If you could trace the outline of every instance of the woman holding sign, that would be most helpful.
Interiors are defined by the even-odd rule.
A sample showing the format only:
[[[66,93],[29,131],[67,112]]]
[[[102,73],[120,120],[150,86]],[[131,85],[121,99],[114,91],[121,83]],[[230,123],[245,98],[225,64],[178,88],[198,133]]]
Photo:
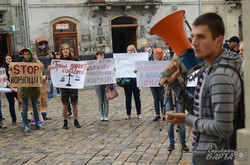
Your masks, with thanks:
[[[163,116],[163,117],[165,116],[165,112],[163,108],[164,96],[163,98],[164,94],[164,87],[150,87],[154,100],[154,104],[156,116],[155,117],[153,120],[153,121],[157,121],[161,118],[160,114],[160,110],[161,108],[161,113]],[[164,60],[164,53],[162,49],[160,48],[156,48],[155,50],[154,48],[154,53],[153,55],[154,61]]]
[[[127,117],[126,115],[125,119],[130,119],[131,113],[131,108],[132,96],[132,92],[134,97],[136,108],[137,114],[137,118],[140,119],[142,118],[141,113],[141,105],[140,94],[140,90],[137,86],[136,82],[136,78],[131,78],[131,84],[126,85],[124,88],[125,95],[126,99],[126,109]],[[127,53],[135,53],[137,52],[134,45],[129,45],[127,48]]]
[[[108,121],[109,102],[108,101],[106,98],[106,85],[95,85],[95,89],[97,97],[98,97],[98,101],[100,116],[101,116],[100,119],[102,121]],[[99,50],[96,54],[96,59],[104,59],[104,52],[100,51]]]

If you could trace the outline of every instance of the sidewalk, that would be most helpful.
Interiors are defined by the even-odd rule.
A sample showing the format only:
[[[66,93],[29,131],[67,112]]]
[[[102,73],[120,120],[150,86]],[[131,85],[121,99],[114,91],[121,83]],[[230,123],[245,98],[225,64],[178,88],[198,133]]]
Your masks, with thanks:
[[[73,117],[69,117],[69,130],[62,129],[63,123],[63,119],[61,109],[62,107],[60,97],[55,97],[52,99],[48,100],[48,116],[53,120],[45,120],[45,130],[35,130],[34,126],[30,126],[30,133],[23,133],[23,126],[21,116],[16,109],[18,120],[16,125],[11,125],[11,118],[8,109],[8,102],[2,93],[2,111],[3,115],[6,119],[4,120],[8,127],[7,129],[0,129],[0,164],[11,164],[15,165],[24,164],[28,165],[39,164],[68,164],[77,165],[88,164],[117,165],[121,164],[128,165],[143,164],[141,165],[152,164],[165,164],[169,165],[184,164],[190,164],[192,155],[191,151],[187,152],[180,152],[178,144],[174,144],[176,149],[171,153],[167,151],[169,144],[166,129],[166,122],[163,123],[162,131],[159,131],[161,127],[161,122],[156,122],[152,121],[154,117],[153,98],[149,88],[142,88],[141,93],[142,111],[143,119],[137,119],[134,102],[132,102],[132,117],[129,121],[124,119],[126,115],[125,104],[125,98],[123,88],[117,87],[119,95],[116,99],[109,101],[109,121],[104,122],[99,120],[98,102],[93,86],[79,91],[79,122],[82,127],[78,129],[73,124]],[[188,140],[187,146],[191,149],[190,127],[186,127],[186,132]]]

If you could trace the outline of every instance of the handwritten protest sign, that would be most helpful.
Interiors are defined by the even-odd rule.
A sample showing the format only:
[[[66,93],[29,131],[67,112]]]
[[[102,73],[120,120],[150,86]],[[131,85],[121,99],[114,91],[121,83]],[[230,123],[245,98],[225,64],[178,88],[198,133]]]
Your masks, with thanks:
[[[42,65],[43,65],[42,63],[34,62],[14,62],[9,64],[12,69],[10,71],[10,82],[12,87],[41,87],[42,85],[42,73],[43,69],[41,69]]]
[[[40,89],[40,95],[38,99],[38,106],[39,112],[47,112],[48,107],[47,98],[47,83],[45,77],[47,76],[43,76],[42,87]],[[17,91],[18,99],[18,112],[22,112],[22,103],[20,93],[20,89],[19,87]],[[33,109],[32,104],[30,99],[28,99],[28,112],[33,112]]]
[[[7,80],[6,73],[4,68],[0,68],[0,88],[6,87],[7,85]]]
[[[52,80],[54,86],[58,88],[65,88],[78,89],[82,89],[84,86],[84,81],[86,73],[87,63],[86,61],[78,61],[60,60],[52,60],[51,63],[51,70],[50,72]]]
[[[164,71],[164,70],[169,63],[170,65],[170,61],[138,61],[134,63],[137,71],[136,76],[137,83],[137,87],[159,87],[159,83],[161,79],[161,72]]]
[[[85,80],[85,86],[89,86],[105,84],[112,84],[116,83],[116,74],[114,69],[115,67],[115,60],[112,58],[107,58],[109,59],[91,60],[87,61],[87,64],[91,67],[89,68],[91,69],[87,70]]]
[[[136,76],[135,72],[134,74],[135,66],[135,61],[148,61],[148,52],[144,52],[140,53],[117,53],[113,54],[113,56],[115,59],[116,73],[116,77],[118,78],[122,78],[126,77],[135,78]]]

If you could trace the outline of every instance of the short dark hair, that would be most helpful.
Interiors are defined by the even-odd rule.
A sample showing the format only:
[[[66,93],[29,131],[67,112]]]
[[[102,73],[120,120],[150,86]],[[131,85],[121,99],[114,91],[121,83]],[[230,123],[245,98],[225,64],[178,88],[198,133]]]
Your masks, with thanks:
[[[218,14],[214,13],[206,13],[202,15],[201,14],[198,18],[197,17],[193,23],[193,26],[206,25],[207,25],[212,34],[213,39],[214,39],[221,35],[224,36],[225,30],[224,24],[222,19]]]
[[[103,54],[105,53],[102,51],[98,51],[97,50],[96,55]]]

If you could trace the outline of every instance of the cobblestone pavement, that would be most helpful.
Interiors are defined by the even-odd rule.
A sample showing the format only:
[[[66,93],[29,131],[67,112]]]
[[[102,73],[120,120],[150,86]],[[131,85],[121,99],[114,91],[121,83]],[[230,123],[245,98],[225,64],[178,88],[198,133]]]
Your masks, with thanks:
[[[44,124],[45,130],[35,130],[34,126],[30,126],[31,131],[28,133],[23,133],[23,127],[21,115],[17,113],[18,120],[16,125],[11,125],[11,120],[8,108],[8,103],[3,93],[2,96],[2,111],[3,115],[6,119],[4,120],[8,127],[7,129],[0,129],[0,164],[15,164],[13,165],[25,164],[29,165],[34,164],[70,164],[74,165],[89,164],[100,164],[107,165],[112,164],[117,165],[122,164],[126,165],[141,164],[165,164],[169,165],[180,164],[190,164],[192,155],[191,151],[187,152],[181,152],[178,144],[174,144],[176,149],[171,153],[166,150],[169,145],[166,129],[166,122],[161,128],[161,122],[157,122],[151,121],[154,117],[153,98],[149,88],[143,88],[141,91],[142,111],[143,119],[137,119],[135,107],[133,102],[131,119],[125,120],[126,113],[125,106],[125,98],[123,88],[117,87],[119,95],[116,99],[110,101],[109,116],[109,121],[104,122],[99,120],[98,101],[93,87],[89,87],[79,91],[79,122],[82,126],[80,129],[73,126],[73,117],[69,117],[69,130],[62,129],[63,123],[63,119],[61,109],[62,107],[60,97],[55,97],[52,99],[48,100],[48,115],[53,120],[46,120],[46,123]],[[190,132],[190,128],[186,127],[186,132],[188,140],[187,144],[190,148],[191,143]]]

